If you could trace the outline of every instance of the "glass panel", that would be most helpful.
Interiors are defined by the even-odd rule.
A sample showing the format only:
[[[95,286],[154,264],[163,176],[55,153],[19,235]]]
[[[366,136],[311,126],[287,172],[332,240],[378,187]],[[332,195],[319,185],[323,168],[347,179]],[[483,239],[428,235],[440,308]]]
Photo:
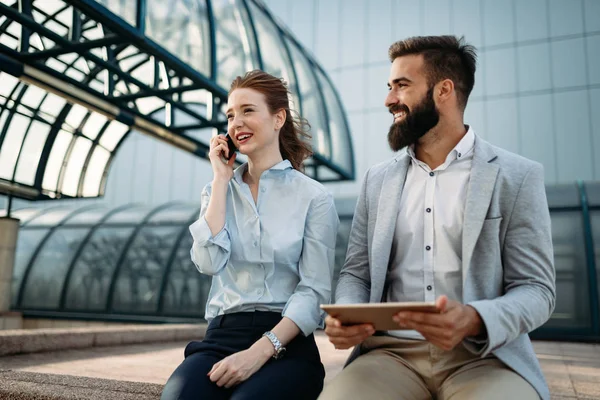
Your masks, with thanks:
[[[103,147],[112,152],[121,140],[125,134],[131,129],[126,125],[118,121],[112,121],[102,135],[99,142]]]
[[[600,286],[600,210],[591,210],[590,217],[592,229],[593,243],[594,253],[596,272],[596,280],[599,288]],[[600,296],[598,299],[600,306]]]
[[[43,113],[54,118],[56,118],[62,110],[66,104],[67,104],[65,100],[49,92],[41,106],[40,109]]]
[[[76,262],[67,289],[65,308],[70,309],[96,311],[105,309],[110,285],[117,263],[125,245],[133,231],[133,228],[101,228],[95,231],[83,249]]]
[[[29,262],[34,252],[38,247],[40,242],[45,236],[49,229],[35,229],[21,228],[18,235],[12,280],[11,289],[11,308],[15,308],[18,297],[20,287],[25,269]],[[15,214],[19,215],[19,210]]]
[[[68,114],[66,118],[66,124],[70,126],[73,131],[79,129],[84,118],[89,112],[87,109],[77,104],[73,104],[71,109]]]
[[[69,160],[66,168],[64,181],[62,187],[62,193],[72,196],[76,196],[78,192],[80,178],[84,165],[92,144],[92,142],[82,137],[78,137],[70,154]]]
[[[552,235],[556,273],[557,298],[561,300],[556,303],[556,308],[550,319],[544,327],[552,327],[580,329],[590,328],[589,292],[587,288],[588,276],[587,272],[585,244],[583,234],[583,221],[581,212],[551,212]]]
[[[24,308],[55,309],[59,306],[60,295],[66,275],[67,269],[89,228],[59,228],[52,234],[38,255],[33,265],[26,283],[22,306]]]
[[[141,222],[148,214],[153,208],[147,207],[137,207],[130,209],[126,209],[117,213],[112,216],[105,222],[106,224],[113,223],[129,223],[133,224]]]
[[[206,305],[206,302],[212,280],[210,276],[200,274],[190,259],[190,249],[192,245],[192,235],[186,234],[182,239],[176,251],[175,255],[163,294],[163,312],[167,315],[179,315],[203,317]]]
[[[149,223],[178,223],[182,224],[187,222],[193,217],[198,215],[199,211],[195,207],[189,206],[176,206],[171,208],[165,209],[154,215],[149,219]]]
[[[63,208],[55,209],[44,212],[38,216],[32,219],[28,224],[28,226],[46,226],[51,227],[55,226],[65,219],[67,216],[73,212],[73,208],[68,208]]]
[[[264,70],[276,77],[282,77],[288,83],[288,87],[292,93],[293,109],[298,109],[298,100],[296,92],[296,86],[292,72],[292,67],[289,60],[284,46],[281,40],[281,34],[273,22],[252,2],[248,2],[251,13],[254,18],[254,25],[257,32],[262,58]]]
[[[145,227],[140,230],[130,247],[124,261],[119,267],[119,272],[113,297],[112,311],[150,313],[156,312],[158,303],[165,265],[172,251],[177,235],[182,227]]]
[[[551,46],[553,82],[555,87],[560,87],[560,88],[586,85],[585,44],[584,38],[578,38],[576,39],[552,42]]]
[[[89,138],[93,140],[95,139],[102,128],[104,127],[108,120],[105,116],[95,112],[93,112],[88,118],[82,130],[83,134]]]
[[[46,167],[42,184],[43,189],[54,191],[56,192],[59,176],[65,160],[65,156],[71,142],[73,135],[61,129],[58,133],[53,144]]]
[[[107,163],[110,158],[110,153],[99,146],[96,146],[89,163],[87,169],[83,186],[83,197],[94,197],[99,195],[101,182],[105,172]]]
[[[20,115],[16,114],[12,118],[4,139],[1,145],[0,160],[0,178],[4,178],[9,180],[13,179],[15,164],[23,142],[24,136],[29,124],[30,119]]]
[[[11,211],[11,215],[12,217],[20,220],[21,229],[25,224],[27,224],[28,223],[30,219],[39,214],[40,214],[40,210],[35,208],[25,208],[23,209]]]
[[[212,4],[215,19],[217,50],[217,70],[218,72],[217,83],[224,88],[228,89],[235,76],[242,75],[247,71],[257,68],[258,62],[254,36],[244,5],[238,0],[214,0]]]
[[[329,159],[331,156],[329,139],[326,129],[326,123],[324,109],[321,96],[315,81],[314,76],[311,71],[312,69],[305,57],[295,45],[288,43],[296,70],[299,88],[302,105],[302,117],[306,118],[311,126],[310,132],[312,139],[313,151]]]
[[[527,46],[521,46],[517,48],[518,60],[518,69],[519,87],[516,89],[520,92],[526,91],[550,89],[552,85],[550,73],[550,47],[548,43],[543,43]]]
[[[188,63],[200,72],[208,76],[210,75],[210,45],[209,27],[206,8],[204,1],[194,0],[147,0],[147,35],[184,61]]]
[[[35,86],[28,86],[25,91],[25,93],[19,102],[22,104],[30,107],[36,109],[40,106],[44,97],[45,93],[44,91],[40,89]]]
[[[135,16],[137,12],[137,0],[95,0],[126,21],[132,26],[135,26]]]
[[[78,213],[69,219],[65,224],[65,226],[78,225],[95,225],[110,211],[104,208],[94,209],[88,210]]]
[[[333,88],[319,70],[318,74],[325,100],[327,108],[329,120],[329,128],[332,152],[332,161],[339,166],[348,172],[352,171],[353,162],[350,147],[348,128],[346,122],[341,106],[336,97]]]
[[[40,159],[42,151],[46,142],[47,137],[50,130],[50,125],[37,121],[33,121],[25,139],[23,149],[20,156],[15,176],[15,180],[23,184],[30,185],[34,185]]]
[[[2,83],[0,86],[0,95],[7,98],[13,93],[14,88],[19,84],[19,80],[13,76],[7,73],[0,73],[0,79]],[[4,40],[4,37],[1,39]]]

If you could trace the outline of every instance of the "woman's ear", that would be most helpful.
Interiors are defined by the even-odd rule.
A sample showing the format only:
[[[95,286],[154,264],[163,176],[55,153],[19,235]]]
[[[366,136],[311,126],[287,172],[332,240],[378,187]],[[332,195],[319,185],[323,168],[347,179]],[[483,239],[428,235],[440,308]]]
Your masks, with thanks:
[[[276,114],[276,120],[275,129],[279,130],[280,129],[282,128],[286,120],[286,110],[284,109],[280,109]]]

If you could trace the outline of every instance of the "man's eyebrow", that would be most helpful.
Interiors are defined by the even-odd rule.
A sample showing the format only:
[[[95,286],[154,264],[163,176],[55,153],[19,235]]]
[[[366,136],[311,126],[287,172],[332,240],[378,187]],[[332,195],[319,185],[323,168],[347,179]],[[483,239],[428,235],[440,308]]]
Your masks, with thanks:
[[[393,80],[392,79],[392,84],[397,84],[403,82],[411,83],[413,82],[409,79],[405,77],[400,77]],[[388,82],[387,85],[388,87],[392,87],[391,86]]]

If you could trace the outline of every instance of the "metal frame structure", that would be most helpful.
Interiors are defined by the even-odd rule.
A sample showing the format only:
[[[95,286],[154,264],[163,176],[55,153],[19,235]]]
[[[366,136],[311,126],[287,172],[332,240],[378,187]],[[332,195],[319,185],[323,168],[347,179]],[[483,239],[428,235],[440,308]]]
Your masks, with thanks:
[[[266,25],[276,33],[282,46],[279,56],[288,69],[289,86],[299,111],[304,117],[302,91],[309,88],[319,96],[321,109],[315,113],[325,115],[326,123],[321,133],[329,138],[331,148],[331,134],[337,134],[338,150],[349,156],[350,161],[334,158],[332,149],[317,145],[313,156],[307,164],[307,174],[321,181],[354,179],[353,151],[346,117],[338,95],[325,72],[288,31],[277,23],[266,7],[259,0],[163,0],[135,0],[134,15],[127,14],[117,6],[126,4],[124,0],[3,0],[0,6],[0,131],[0,193],[27,199],[44,199],[103,196],[111,162],[121,144],[132,130],[142,132],[200,157],[207,158],[208,141],[215,132],[225,132],[227,123],[224,114],[228,91],[221,85],[250,68],[262,68],[265,60],[258,31]],[[299,82],[292,57],[292,47],[310,67],[311,76],[308,82]],[[153,9],[159,5],[166,8],[166,22],[153,15]],[[335,94],[335,103],[325,101],[322,85]],[[340,116],[335,133],[330,118],[332,107]],[[186,29],[197,31],[200,37],[189,39]],[[231,71],[227,63],[239,64],[239,70]],[[238,32],[227,31],[226,23],[230,23]],[[228,21],[230,14],[238,16],[235,22]],[[163,34],[166,25],[171,31]],[[183,4],[191,9],[182,11]]]

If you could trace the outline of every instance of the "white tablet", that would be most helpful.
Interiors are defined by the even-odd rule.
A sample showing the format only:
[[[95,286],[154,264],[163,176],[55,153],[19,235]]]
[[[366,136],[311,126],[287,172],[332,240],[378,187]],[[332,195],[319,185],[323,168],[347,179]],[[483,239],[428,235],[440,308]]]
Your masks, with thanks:
[[[322,304],[321,308],[333,317],[341,321],[343,325],[372,324],[376,330],[397,330],[401,329],[396,322],[392,319],[394,315],[401,311],[413,311],[435,313],[440,313],[434,302],[387,302],[385,303],[338,304]]]

